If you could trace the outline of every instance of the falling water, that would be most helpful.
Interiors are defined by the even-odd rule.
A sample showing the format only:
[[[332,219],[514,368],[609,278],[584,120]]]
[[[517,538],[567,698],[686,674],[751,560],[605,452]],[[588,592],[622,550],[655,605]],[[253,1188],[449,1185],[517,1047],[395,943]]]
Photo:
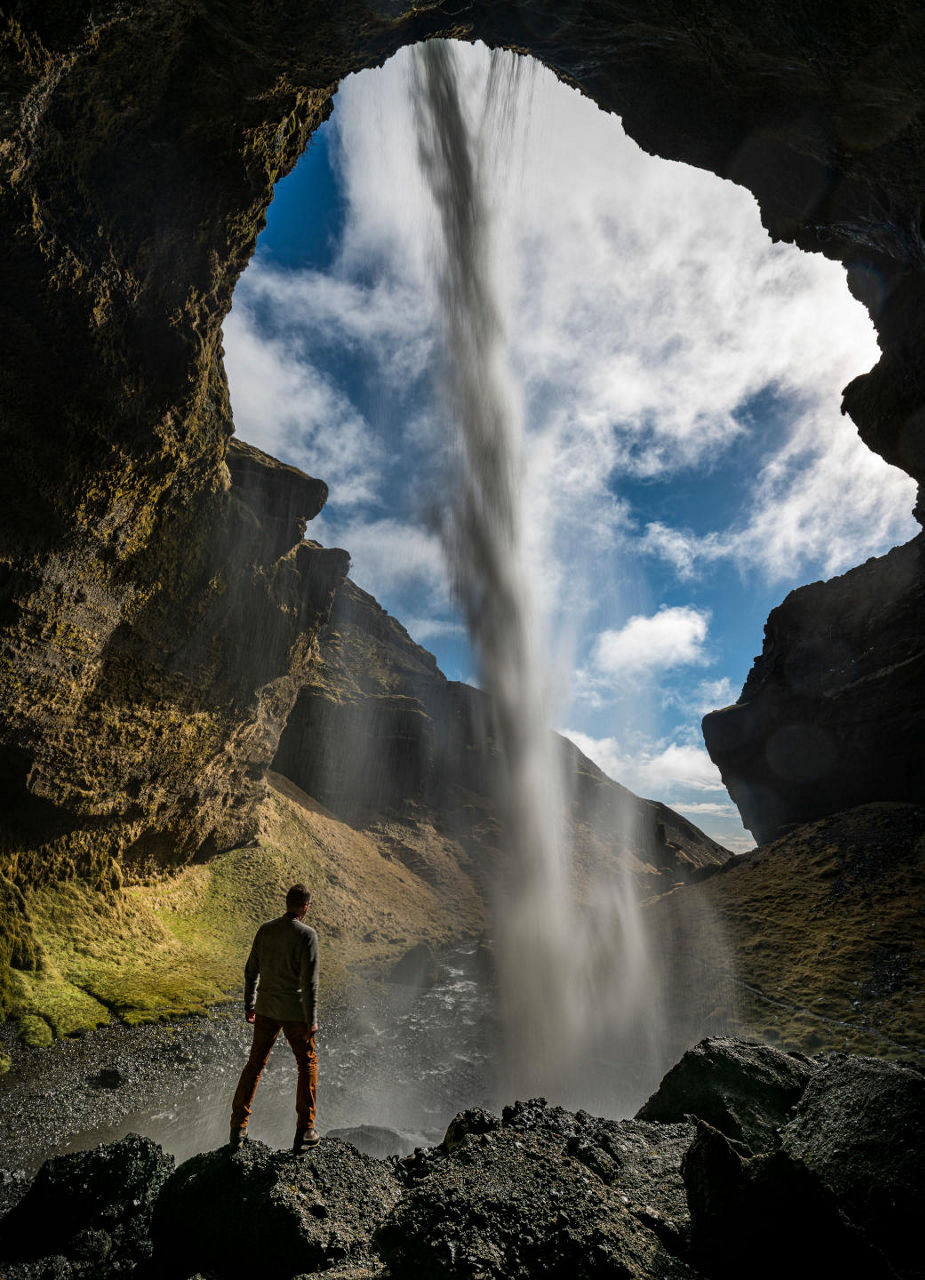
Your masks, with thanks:
[[[438,211],[441,236],[438,273],[446,346],[445,392],[450,414],[458,425],[457,456],[444,537],[453,583],[478,660],[480,683],[493,704],[497,744],[505,772],[499,786],[507,857],[496,905],[496,948],[503,1021],[507,1032],[507,1089],[566,1098],[580,1088],[593,1019],[599,1023],[615,992],[624,1003],[630,987],[638,988],[644,966],[638,914],[627,884],[614,887],[605,911],[579,921],[573,901],[565,833],[562,777],[557,744],[552,733],[549,692],[537,644],[537,624],[525,549],[522,501],[523,433],[521,397],[509,363],[503,312],[492,264],[491,226],[481,173],[486,141],[468,126],[460,95],[452,46],[435,40],[416,49],[413,74],[421,167]],[[488,80],[484,118],[509,129],[516,81],[510,55],[495,52]]]
[[[509,366],[502,315],[491,268],[491,245],[476,141],[468,128],[460,99],[451,46],[435,40],[415,50],[420,158],[439,213],[443,242],[440,283],[448,357],[446,378],[448,398],[459,428],[457,470],[444,537],[455,588],[478,659],[480,683],[493,702],[498,748],[506,773],[501,785],[509,859],[498,905],[497,957],[511,1074],[521,1077],[520,1065],[529,1065],[527,1087],[554,1078],[558,1067],[556,1043],[570,1021],[569,897],[562,855],[562,812],[548,723],[546,693],[534,641],[533,610],[525,564],[521,494],[522,412],[516,383]],[[487,88],[490,96],[503,92],[495,54]]]

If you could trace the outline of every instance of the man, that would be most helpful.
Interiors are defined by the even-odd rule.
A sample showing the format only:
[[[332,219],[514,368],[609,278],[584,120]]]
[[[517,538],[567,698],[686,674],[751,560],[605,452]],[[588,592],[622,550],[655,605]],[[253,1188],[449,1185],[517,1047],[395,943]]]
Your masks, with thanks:
[[[242,1072],[232,1103],[230,1142],[235,1149],[246,1141],[246,1129],[258,1082],[281,1028],[296,1058],[298,1074],[296,1102],[297,1126],[292,1149],[298,1155],[319,1144],[320,1137],[315,1130],[317,1067],[314,1038],[317,1028],[318,957],[316,931],[302,922],[312,899],[304,884],[296,884],[286,894],[286,912],[281,917],[262,925],[256,935],[245,968],[245,1019],[255,1027],[249,1059]]]

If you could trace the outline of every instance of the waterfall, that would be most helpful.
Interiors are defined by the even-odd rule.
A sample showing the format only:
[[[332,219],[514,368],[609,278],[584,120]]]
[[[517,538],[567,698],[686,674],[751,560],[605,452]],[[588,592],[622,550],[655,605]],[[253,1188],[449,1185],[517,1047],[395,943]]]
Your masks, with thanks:
[[[468,126],[450,43],[434,40],[414,50],[412,84],[421,169],[439,215],[438,280],[445,345],[444,402],[457,433],[443,538],[453,584],[477,660],[480,684],[492,704],[497,745],[504,771],[498,786],[505,856],[495,904],[495,946],[506,1047],[504,1090],[577,1102],[588,1096],[593,1053],[601,1051],[601,1028],[627,1027],[639,1012],[648,977],[639,913],[628,879],[602,888],[592,908],[578,916],[571,890],[560,751],[551,727],[550,694],[537,639],[538,629],[525,545],[523,498],[523,405],[509,359],[502,302],[493,263],[492,229],[481,170],[490,143],[500,144],[513,116],[516,81],[511,54],[494,52],[488,81],[481,134]]]

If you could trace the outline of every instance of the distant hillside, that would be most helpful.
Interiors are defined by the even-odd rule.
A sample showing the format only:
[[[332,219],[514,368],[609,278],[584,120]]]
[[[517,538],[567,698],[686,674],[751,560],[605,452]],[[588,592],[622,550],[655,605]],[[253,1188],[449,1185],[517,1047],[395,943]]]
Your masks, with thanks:
[[[897,1058],[925,1054],[925,810],[919,806],[886,802],[867,805],[810,823],[727,864],[722,871],[699,884],[678,887],[645,908],[651,935],[657,939],[664,965],[663,982],[675,990],[678,1004],[703,1003],[705,992],[712,992],[714,1025],[808,1052],[833,1049]]]
[[[493,792],[499,765],[489,698],[475,688],[445,679],[433,659],[377,602],[348,579],[337,591],[330,626],[282,736],[273,767],[340,818],[373,831],[390,818],[424,817],[471,852],[479,870],[486,873],[501,840]],[[640,798],[608,777],[570,742],[559,737],[579,886],[591,869],[613,873],[626,866],[644,897],[726,863],[732,854],[663,804]]]

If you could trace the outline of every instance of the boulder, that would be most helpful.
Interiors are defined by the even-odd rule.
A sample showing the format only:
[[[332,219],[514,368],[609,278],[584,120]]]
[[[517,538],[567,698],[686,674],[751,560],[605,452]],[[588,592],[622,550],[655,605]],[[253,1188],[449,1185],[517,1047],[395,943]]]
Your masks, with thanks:
[[[656,1233],[641,1221],[617,1185],[610,1185],[583,1161],[566,1151],[560,1135],[552,1131],[503,1128],[467,1136],[454,1150],[432,1165],[430,1175],[413,1185],[398,1202],[374,1238],[392,1274],[452,1280],[538,1280],[542,1277],[599,1278],[690,1280],[696,1273],[666,1249]]]
[[[727,1037],[707,1038],[688,1051],[661,1081],[658,1089],[637,1113],[636,1119],[674,1123],[692,1115],[707,1123],[750,1154],[771,1151],[780,1145],[778,1130],[790,1119],[791,1112],[820,1065],[804,1055],[783,1052],[770,1046]]]
[[[846,1056],[832,1060],[808,1085],[793,1120],[782,1133],[784,1152],[803,1163],[836,1198],[847,1216],[879,1247],[903,1276],[925,1276],[925,1264],[919,1218],[925,1199],[925,1073],[921,1066]]]
[[[402,1189],[387,1165],[360,1153],[353,1147],[327,1137],[304,1158],[251,1141],[235,1152],[229,1146],[196,1156],[179,1167],[162,1190],[153,1219],[154,1263],[159,1275],[188,1277],[194,1270],[215,1271],[223,1277],[259,1277],[263,1280],[282,1280],[348,1263],[367,1263],[375,1260],[369,1237],[397,1200]]]
[[[700,1121],[695,1138],[682,1162],[691,1222],[691,1257],[712,1280],[738,1280],[745,1273],[753,1280],[818,1280],[819,1276],[860,1277],[870,1280],[895,1280],[895,1272],[881,1252],[845,1216],[836,1198],[810,1169],[784,1151],[744,1159],[721,1132]]]
[[[104,1276],[142,1260],[150,1253],[150,1226],[153,1204],[174,1166],[174,1160],[150,1140],[131,1133],[118,1142],[102,1145],[91,1151],[71,1152],[45,1162],[26,1194],[0,1223],[0,1257],[13,1261],[43,1260],[33,1268],[34,1274],[53,1274],[61,1256],[73,1261],[73,1269],[60,1274]],[[21,1274],[32,1274],[27,1267]]]

